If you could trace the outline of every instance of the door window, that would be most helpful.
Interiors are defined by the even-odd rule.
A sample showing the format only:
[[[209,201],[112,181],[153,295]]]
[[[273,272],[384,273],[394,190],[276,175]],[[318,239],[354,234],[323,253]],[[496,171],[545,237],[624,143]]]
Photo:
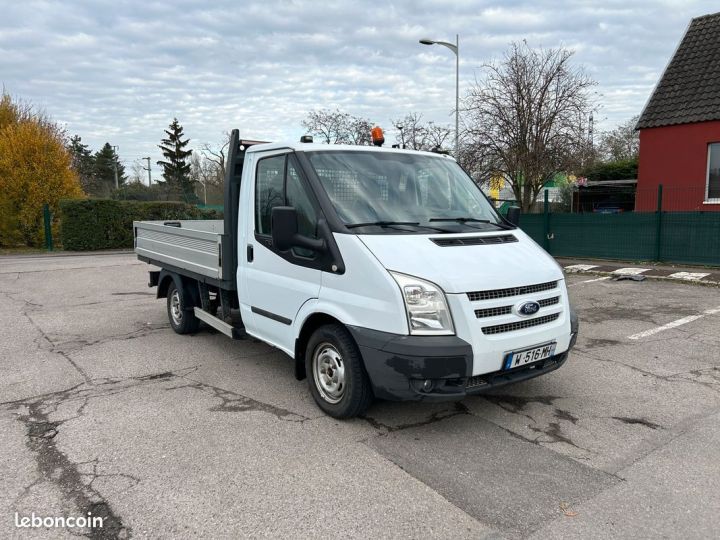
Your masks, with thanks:
[[[272,208],[284,205],[285,199],[284,195],[285,155],[262,158],[258,163],[256,174],[255,207],[256,233],[266,235],[271,235],[271,216]]]
[[[258,162],[256,182],[256,233],[264,235],[271,235],[271,219],[272,209],[277,206],[291,206],[296,209],[298,222],[298,233],[311,238],[317,238],[317,213],[309,197],[293,159],[287,159],[286,155],[263,158]],[[302,248],[293,248],[293,254],[304,257],[312,257],[315,253],[311,250]]]
[[[298,222],[298,232],[302,235],[317,239],[317,217],[316,212],[301,181],[299,174],[293,162],[289,160],[287,168],[286,193],[286,204],[295,208],[297,212]]]

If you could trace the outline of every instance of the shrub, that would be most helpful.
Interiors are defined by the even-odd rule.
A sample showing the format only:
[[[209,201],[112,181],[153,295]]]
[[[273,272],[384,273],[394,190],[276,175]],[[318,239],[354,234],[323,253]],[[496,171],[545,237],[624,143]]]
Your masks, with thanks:
[[[42,205],[48,204],[53,211],[57,211],[59,199],[80,198],[84,196],[77,176],[72,169],[70,156],[64,144],[62,133],[58,127],[41,116],[34,115],[29,107],[15,102],[5,93],[0,98],[0,213],[0,245],[12,246],[21,243],[31,246],[43,245],[44,238]]]
[[[221,214],[214,210],[201,209],[185,203],[174,202],[119,201],[103,199],[89,199],[85,200],[65,200],[60,202],[61,218],[60,236],[64,249],[77,251],[105,249],[133,248],[133,221],[150,220],[217,219],[221,218]]]
[[[637,159],[628,160],[605,162],[597,163],[589,167],[580,174],[591,180],[595,181],[606,180],[616,180],[633,179],[637,178],[638,164]]]

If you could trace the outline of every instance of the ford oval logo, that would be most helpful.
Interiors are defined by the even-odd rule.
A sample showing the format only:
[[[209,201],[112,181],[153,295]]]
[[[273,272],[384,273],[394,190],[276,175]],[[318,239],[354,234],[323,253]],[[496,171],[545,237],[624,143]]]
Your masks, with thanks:
[[[520,315],[528,316],[536,314],[540,308],[540,304],[534,301],[530,301],[522,304],[518,306],[517,310]]]

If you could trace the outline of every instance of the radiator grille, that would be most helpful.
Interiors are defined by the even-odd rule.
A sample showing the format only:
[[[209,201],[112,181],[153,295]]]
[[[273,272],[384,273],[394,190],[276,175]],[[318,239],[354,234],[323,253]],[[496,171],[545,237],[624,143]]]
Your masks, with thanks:
[[[540,300],[539,299],[538,304],[542,307],[547,307],[553,305],[555,305],[559,303],[559,296],[554,297]]]
[[[459,246],[482,245],[488,245],[518,242],[517,238],[513,235],[507,234],[505,235],[479,236],[451,238],[436,238],[430,239],[436,244],[442,247]]]
[[[470,301],[478,301],[496,299],[534,293],[551,290],[557,287],[557,281],[550,282],[532,285],[502,289],[489,290],[483,291],[468,292],[467,295]]]
[[[493,317],[497,316],[508,315],[512,313],[512,306],[501,306],[497,307],[474,310],[476,318],[482,318]],[[560,296],[544,299],[538,301],[539,307],[546,307],[558,304]]]
[[[502,306],[500,307],[488,308],[475,310],[475,314],[477,318],[482,318],[498,316],[511,314],[512,306]]]
[[[559,313],[556,313],[530,319],[509,323],[483,327],[482,332],[487,335],[497,334],[519,330],[549,323],[558,319],[560,315]]]

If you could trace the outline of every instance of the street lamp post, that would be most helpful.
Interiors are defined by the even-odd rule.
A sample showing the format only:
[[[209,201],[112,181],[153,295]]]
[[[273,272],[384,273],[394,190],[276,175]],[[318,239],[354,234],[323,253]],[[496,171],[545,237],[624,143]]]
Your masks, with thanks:
[[[424,39],[419,40],[420,43],[426,45],[435,45],[433,44],[443,45],[455,53],[456,59],[456,83],[455,116],[455,150],[456,158],[459,159],[459,35],[456,33],[456,43],[454,44],[443,41]]]

